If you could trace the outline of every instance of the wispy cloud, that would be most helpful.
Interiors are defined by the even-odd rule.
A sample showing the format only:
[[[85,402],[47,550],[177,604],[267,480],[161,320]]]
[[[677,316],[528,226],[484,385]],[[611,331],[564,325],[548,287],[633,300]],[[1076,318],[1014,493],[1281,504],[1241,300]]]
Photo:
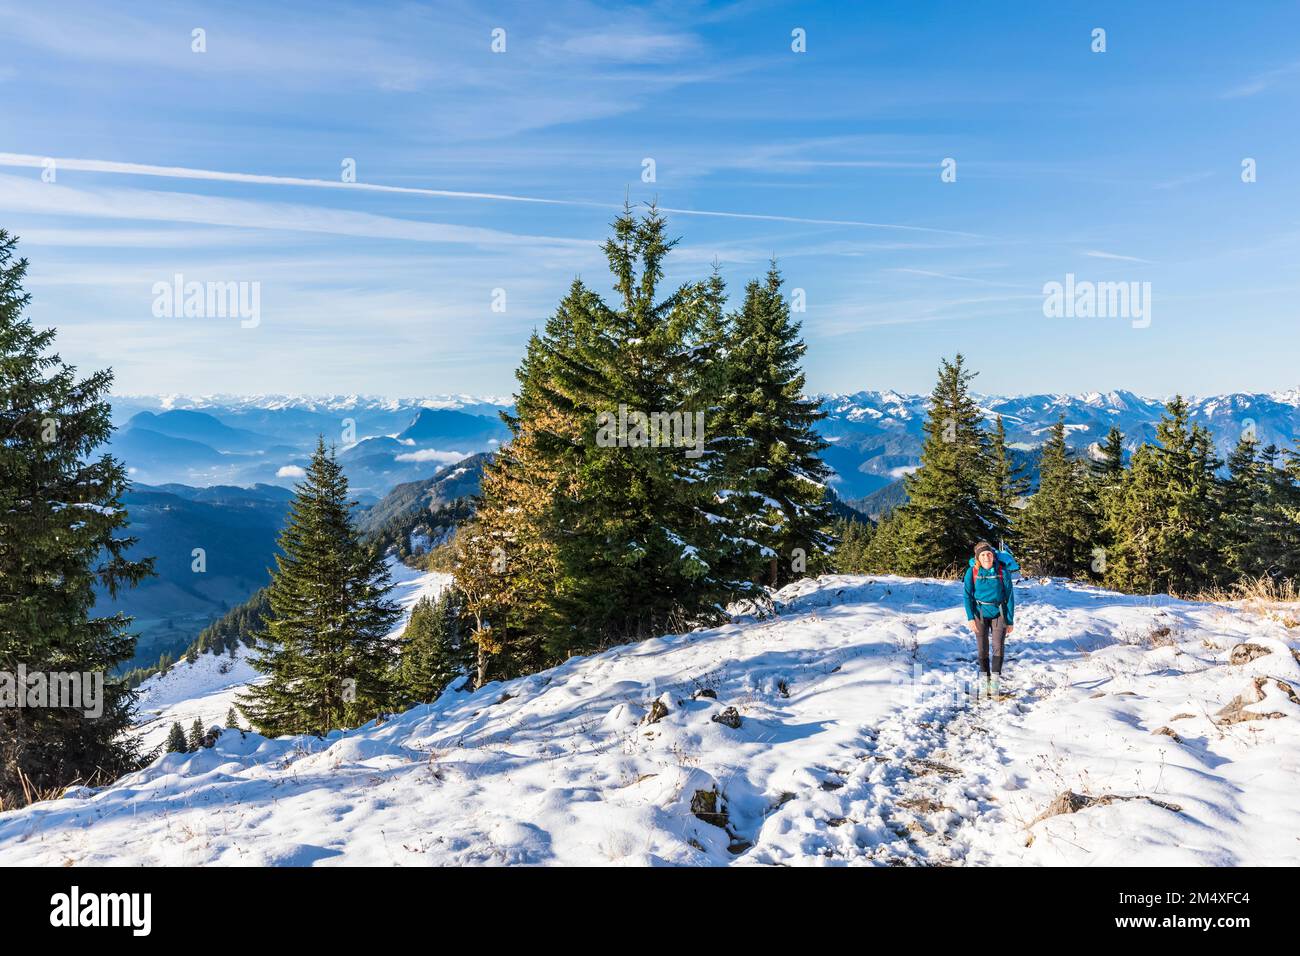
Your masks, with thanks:
[[[1142,263],[1151,263],[1151,260],[1142,258],[1113,253],[1101,250],[1086,250],[1082,255],[1093,258],[1124,261]]]
[[[0,153],[0,166],[38,168],[52,160],[56,168],[112,174],[281,186],[324,188],[333,190],[382,192],[445,198],[484,200],[609,209],[621,208],[617,204],[565,199],[554,199],[514,194],[450,190],[282,176],[88,159],[42,157],[34,154]],[[981,238],[978,234],[947,229],[883,222],[712,210],[661,206],[663,212],[681,215],[833,226],[868,228],[938,234],[971,238]]]
[[[1273,87],[1280,81],[1290,76],[1300,73],[1300,60],[1257,75],[1248,81],[1221,94],[1220,99],[1231,99],[1255,96]]]

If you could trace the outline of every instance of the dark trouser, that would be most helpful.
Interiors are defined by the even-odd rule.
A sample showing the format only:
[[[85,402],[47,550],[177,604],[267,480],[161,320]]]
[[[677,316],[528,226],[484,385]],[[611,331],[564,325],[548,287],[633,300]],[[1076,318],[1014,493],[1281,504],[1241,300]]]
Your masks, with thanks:
[[[1004,616],[999,615],[994,618],[985,618],[979,615],[975,619],[979,668],[984,675],[990,674],[990,643],[992,648],[991,672],[1000,675],[1003,659],[1005,631],[1006,622]]]

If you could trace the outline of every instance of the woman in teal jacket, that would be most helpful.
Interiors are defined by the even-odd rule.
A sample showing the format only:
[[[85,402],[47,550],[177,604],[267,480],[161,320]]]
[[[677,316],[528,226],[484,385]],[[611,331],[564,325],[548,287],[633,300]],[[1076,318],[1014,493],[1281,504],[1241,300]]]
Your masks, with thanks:
[[[1014,616],[1014,592],[1010,571],[999,558],[995,550],[989,542],[982,540],[975,545],[974,554],[964,579],[964,598],[968,624],[977,639],[979,666],[987,696],[993,697],[998,695],[1004,648],[1004,638],[1012,633]],[[975,694],[979,695],[979,681],[977,680]]]

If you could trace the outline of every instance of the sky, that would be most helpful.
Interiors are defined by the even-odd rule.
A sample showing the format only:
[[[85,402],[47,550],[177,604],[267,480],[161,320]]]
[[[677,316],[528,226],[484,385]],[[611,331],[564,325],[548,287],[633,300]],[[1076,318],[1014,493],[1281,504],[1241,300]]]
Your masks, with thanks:
[[[1128,389],[1150,396],[1292,389],[1299,384],[1300,200],[1300,11],[1294,3],[1118,3],[602,4],[146,3],[0,2],[0,227],[22,238],[34,324],[57,327],[60,354],[82,369],[113,367],[116,393],[509,394],[528,334],[543,325],[575,277],[606,294],[611,286],[600,246],[621,203],[659,202],[679,243],[667,264],[670,283],[706,278],[716,262],[734,298],[776,257],[790,290],[800,289],[810,391],[930,390],[940,358],[961,351],[978,372],[977,390],[1002,394]],[[1131,282],[1143,315],[1048,315],[1044,288],[1072,276],[1075,283]],[[257,317],[170,314],[159,296],[179,275],[184,283],[239,283]]]

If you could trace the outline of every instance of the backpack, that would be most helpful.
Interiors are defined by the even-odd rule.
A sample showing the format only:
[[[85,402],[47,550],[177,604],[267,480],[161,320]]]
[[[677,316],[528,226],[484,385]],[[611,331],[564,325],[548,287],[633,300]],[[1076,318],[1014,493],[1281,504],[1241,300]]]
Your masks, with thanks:
[[[1005,566],[1000,557],[995,557],[994,568],[996,572],[999,588],[999,600],[997,604],[1001,613],[1005,617],[1008,597],[1007,592],[1007,587],[1004,575]],[[975,591],[978,572],[981,568],[978,561],[971,568],[971,583],[969,593],[973,604],[977,607],[979,603]]]

